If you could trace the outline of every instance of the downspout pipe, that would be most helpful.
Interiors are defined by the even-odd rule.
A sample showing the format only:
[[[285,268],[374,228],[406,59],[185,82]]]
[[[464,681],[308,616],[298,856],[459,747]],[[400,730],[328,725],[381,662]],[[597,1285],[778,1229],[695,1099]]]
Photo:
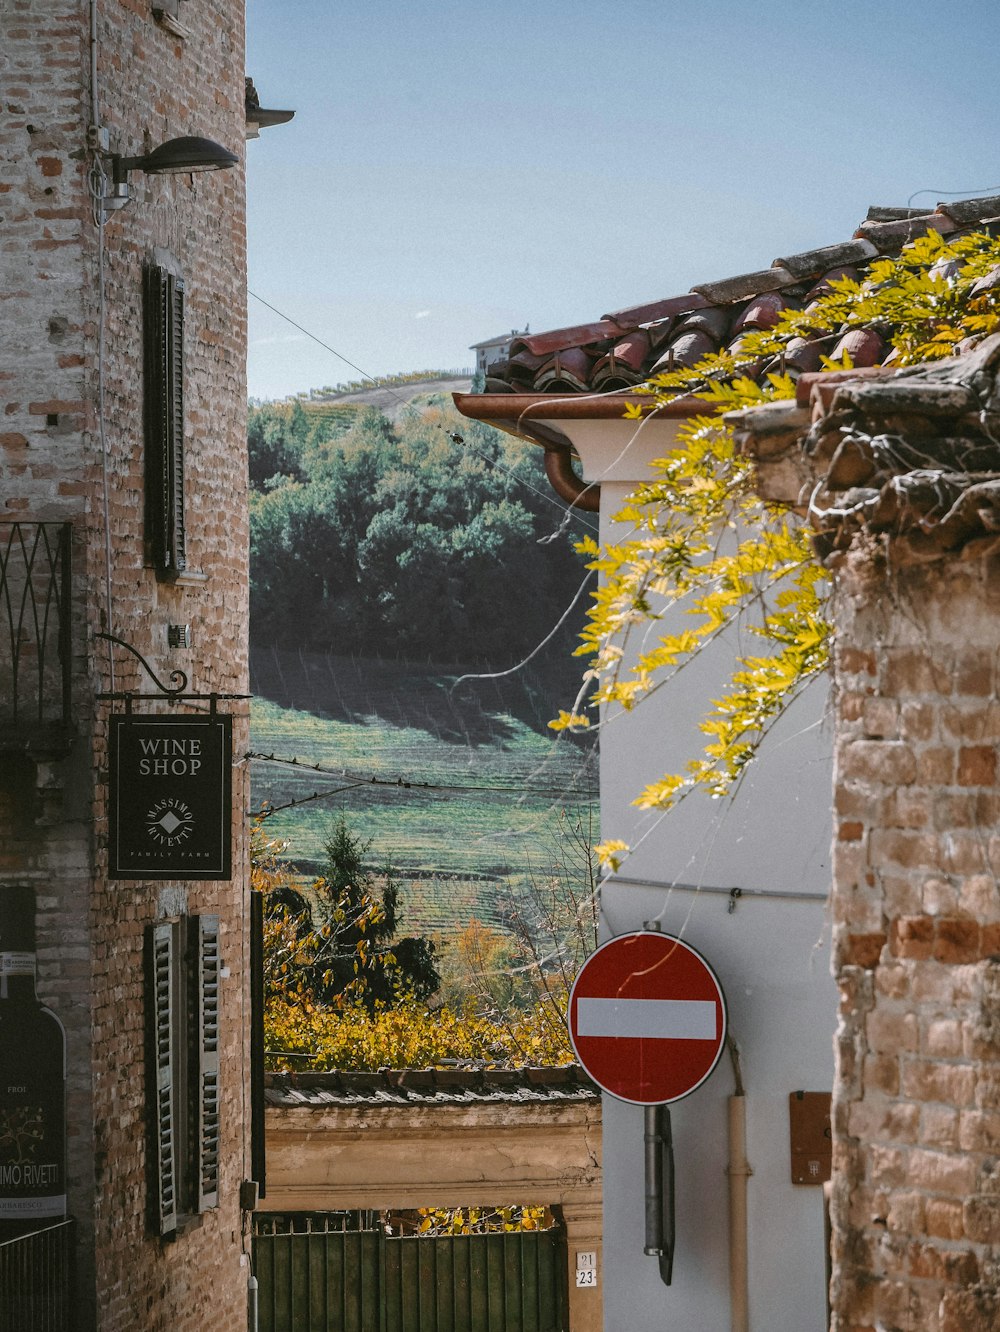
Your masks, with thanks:
[[[259,1325],[258,1282],[256,1276],[250,1275],[248,1282],[248,1332],[258,1332]]]
[[[593,408],[590,398],[585,399],[587,410],[580,412],[580,404],[574,399],[539,396],[464,394],[452,394],[458,411],[470,419],[483,421],[514,436],[541,445],[544,451],[544,464],[547,476],[556,493],[569,505],[581,511],[600,513],[600,484],[586,482],[576,475],[572,465],[573,449],[569,438],[546,423],[530,419],[530,411],[550,411],[556,403],[562,409],[568,404],[577,410],[571,411],[569,418],[588,419]],[[624,397],[610,412],[603,412],[599,415],[623,416],[627,401]],[[609,406],[608,399],[603,399],[605,409]]]
[[[543,441],[545,470],[548,480],[557,494],[571,506],[586,512],[598,513],[600,509],[600,486],[593,483],[587,483],[577,476],[572,466],[570,445]]]
[[[730,1039],[730,1050],[735,1074],[735,1090],[728,1100],[728,1137],[729,1159],[726,1171],[728,1178],[731,1332],[749,1332],[748,1251],[748,1179],[753,1173],[746,1156],[746,1097],[741,1074],[738,1050]]]

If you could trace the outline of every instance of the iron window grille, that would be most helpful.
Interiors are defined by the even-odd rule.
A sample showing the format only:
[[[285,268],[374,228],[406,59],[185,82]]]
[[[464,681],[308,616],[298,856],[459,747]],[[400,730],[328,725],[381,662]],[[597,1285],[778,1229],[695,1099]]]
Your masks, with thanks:
[[[0,1242],[0,1332],[71,1332],[73,1325],[75,1263],[75,1221],[68,1219],[4,1242]]]
[[[30,731],[50,725],[68,729],[71,723],[71,653],[70,646],[72,525],[68,523],[4,521],[0,521],[0,723],[5,731]]]

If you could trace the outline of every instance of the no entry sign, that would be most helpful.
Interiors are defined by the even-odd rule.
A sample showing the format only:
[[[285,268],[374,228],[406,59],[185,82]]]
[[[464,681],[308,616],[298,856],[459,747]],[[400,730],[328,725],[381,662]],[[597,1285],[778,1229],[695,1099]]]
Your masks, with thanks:
[[[571,1041],[581,1064],[598,1085],[620,1100],[643,1105],[668,1104],[686,1097],[707,1079],[721,1056],[727,1033],[726,1003],[721,985],[707,962],[694,948],[674,936],[648,930],[620,936],[600,947],[581,968],[570,995],[569,1022]]]

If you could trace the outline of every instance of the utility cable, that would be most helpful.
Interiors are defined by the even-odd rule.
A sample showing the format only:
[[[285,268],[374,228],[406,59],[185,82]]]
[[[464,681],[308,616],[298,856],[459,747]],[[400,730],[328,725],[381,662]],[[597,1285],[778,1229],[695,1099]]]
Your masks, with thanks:
[[[248,750],[243,756],[244,760],[273,763],[346,780],[351,784],[346,789],[368,786],[375,786],[399,790],[419,790],[435,792],[456,792],[473,791],[505,794],[549,796],[559,798],[567,793],[566,787],[559,788],[527,786],[523,784],[473,783],[444,783],[412,778],[385,778],[374,775],[352,774],[344,770],[335,770],[301,759],[296,756],[288,757]]]
[[[98,440],[101,454],[102,506],[106,631],[113,632],[112,552],[110,525],[110,482],[105,403],[106,347],[106,259],[104,202],[107,182],[100,151],[95,145],[87,180],[93,218],[98,235],[97,388],[97,408]],[[91,127],[96,131],[99,126],[100,108],[97,56],[97,0],[91,0],[89,16]],[[116,691],[114,653],[109,653],[109,675],[111,692]]]
[[[906,207],[909,209],[914,199],[921,194],[928,193],[952,197],[971,198],[988,196],[1000,190],[1000,185],[975,189],[959,190],[939,190],[932,187],[923,188],[913,192],[908,198]]]
[[[383,385],[317,335],[249,288],[248,295],[252,297],[354,370],[377,389],[387,393],[405,407],[410,406],[410,400],[404,397],[388,385]],[[552,496],[541,490],[498,460],[490,457],[460,434],[442,425],[438,427],[455,443],[463,445],[494,467],[567,515],[572,514],[572,509],[565,506]],[[595,531],[597,527],[577,512],[576,516],[581,523]]]

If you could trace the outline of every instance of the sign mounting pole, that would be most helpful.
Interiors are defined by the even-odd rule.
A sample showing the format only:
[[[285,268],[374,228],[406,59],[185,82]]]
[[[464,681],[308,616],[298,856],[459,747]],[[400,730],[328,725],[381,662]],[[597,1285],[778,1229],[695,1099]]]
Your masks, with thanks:
[[[571,991],[568,1015],[571,1043],[580,1063],[599,1086],[618,1099],[645,1107],[645,1254],[658,1257],[661,1279],[671,1284],[675,1239],[674,1210],[674,1162],[669,1105],[693,1093],[713,1072],[726,1045],[727,1011],[721,984],[706,960],[687,942],[662,932],[658,922],[647,920],[643,931],[616,937],[596,950],[582,966]]]

